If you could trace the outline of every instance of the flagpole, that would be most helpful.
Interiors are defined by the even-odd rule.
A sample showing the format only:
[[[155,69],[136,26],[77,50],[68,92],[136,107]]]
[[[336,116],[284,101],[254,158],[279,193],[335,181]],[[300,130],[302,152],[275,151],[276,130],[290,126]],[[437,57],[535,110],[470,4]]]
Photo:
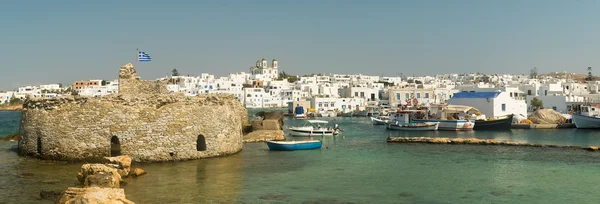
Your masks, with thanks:
[[[136,68],[135,66],[136,70],[140,68],[138,67],[139,65],[139,50],[140,49],[136,48]]]

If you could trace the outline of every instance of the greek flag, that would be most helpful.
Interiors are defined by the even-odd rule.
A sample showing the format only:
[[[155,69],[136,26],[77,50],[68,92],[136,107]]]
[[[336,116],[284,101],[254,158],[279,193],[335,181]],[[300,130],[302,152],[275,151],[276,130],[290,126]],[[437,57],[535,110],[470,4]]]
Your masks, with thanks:
[[[138,61],[141,62],[150,62],[151,60],[151,59],[150,55],[144,52],[139,52],[138,50]]]

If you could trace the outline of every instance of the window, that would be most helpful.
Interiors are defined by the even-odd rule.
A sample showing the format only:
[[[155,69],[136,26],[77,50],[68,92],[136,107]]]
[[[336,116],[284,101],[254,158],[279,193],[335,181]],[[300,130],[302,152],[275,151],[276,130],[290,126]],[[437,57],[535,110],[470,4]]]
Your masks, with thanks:
[[[400,93],[396,93],[396,100],[400,100]]]
[[[198,134],[197,141],[197,151],[206,151],[207,148],[206,145],[205,137],[201,134],[199,136]]]
[[[505,112],[506,110],[506,104],[502,104],[501,107],[502,105],[502,112]]]
[[[331,107],[335,107],[335,103],[331,103],[330,106]]]
[[[417,93],[416,96],[416,98],[421,98],[421,94],[419,93]]]
[[[324,105],[322,103],[318,103],[318,107],[322,107]]]
[[[110,156],[113,157],[121,155],[121,151],[119,138],[116,136],[112,136],[111,139],[111,149]]]
[[[425,98],[429,98],[429,93],[425,93]]]
[[[328,107],[329,104],[328,103],[324,103],[324,107]]]
[[[528,95],[532,95],[532,91],[530,90],[528,90]]]
[[[358,92],[355,92],[354,96],[355,94],[355,97],[358,97]]]
[[[363,97],[365,96],[364,92],[360,92],[360,96]]]
[[[409,93],[406,93],[405,95],[405,99],[406,99],[410,98]]]

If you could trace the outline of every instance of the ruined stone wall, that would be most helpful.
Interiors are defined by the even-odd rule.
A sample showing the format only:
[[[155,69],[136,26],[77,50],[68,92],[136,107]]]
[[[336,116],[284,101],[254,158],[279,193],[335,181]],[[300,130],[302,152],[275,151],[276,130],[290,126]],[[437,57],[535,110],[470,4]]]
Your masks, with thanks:
[[[181,95],[155,96],[147,98],[139,98],[129,99],[118,96],[101,98],[60,98],[45,100],[31,100],[26,102],[22,114],[19,143],[20,154],[37,156],[45,159],[68,160],[99,160],[106,156],[111,156],[111,137],[116,136],[120,144],[121,154],[132,156],[134,160],[140,162],[185,160],[226,155],[236,153],[242,149],[242,123],[247,114],[245,108],[231,95],[211,94],[194,97],[185,97]],[[206,151],[197,151],[198,135],[205,136]]]
[[[163,81],[141,81],[133,65],[127,64],[120,67],[119,80],[119,94],[98,98],[73,97],[46,99],[28,99],[23,106],[19,143],[19,152],[23,155],[37,156],[44,159],[100,161],[104,156],[111,156],[111,147],[119,147],[120,154],[129,155],[137,162],[186,160],[226,155],[241,151],[243,143],[242,126],[248,123],[247,111],[238,100],[231,95],[223,94],[207,94],[189,98],[180,93],[168,93]]]
[[[120,67],[119,78],[119,94],[126,96],[137,96],[145,94],[148,94],[152,95],[157,94],[167,94],[169,93],[166,87],[166,81],[142,81],[138,75],[136,70],[132,64],[128,63]]]

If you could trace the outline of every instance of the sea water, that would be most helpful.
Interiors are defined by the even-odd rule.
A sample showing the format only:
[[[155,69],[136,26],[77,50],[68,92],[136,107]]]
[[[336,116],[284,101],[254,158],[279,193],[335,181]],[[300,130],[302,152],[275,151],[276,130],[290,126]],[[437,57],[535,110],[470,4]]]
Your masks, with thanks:
[[[139,164],[133,164],[149,173],[137,179],[129,177],[124,187],[127,198],[137,203],[598,203],[600,153],[566,148],[427,144],[404,144],[386,143],[387,136],[472,137],[541,144],[576,145],[580,146],[600,145],[600,131],[571,129],[553,130],[531,130],[448,132],[410,132],[390,131],[381,126],[373,126],[368,118],[319,118],[338,125],[345,130],[340,136],[313,137],[324,141],[322,149],[285,152],[269,151],[265,143],[248,143],[240,153],[225,157],[178,162]],[[1,142],[0,147],[0,203],[52,203],[52,200],[39,200],[40,191],[64,191],[67,187],[79,185],[75,175],[82,164],[47,161],[17,156],[15,150],[16,142]],[[18,123],[20,115],[8,112],[0,112],[0,121],[11,121]],[[285,127],[304,124],[304,120],[285,118]],[[10,124],[9,133],[18,132],[18,124]],[[308,138],[288,136],[288,140],[303,140]]]

